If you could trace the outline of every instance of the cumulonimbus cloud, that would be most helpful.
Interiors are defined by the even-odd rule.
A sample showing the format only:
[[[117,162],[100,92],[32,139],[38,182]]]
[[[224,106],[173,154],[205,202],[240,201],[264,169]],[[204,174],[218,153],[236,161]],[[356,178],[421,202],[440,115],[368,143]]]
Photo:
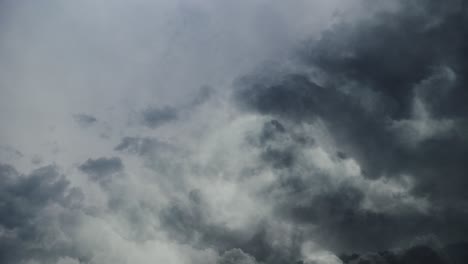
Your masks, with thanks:
[[[253,1],[161,2],[139,1],[130,4],[125,1],[65,4],[52,1],[41,8],[51,19],[32,10],[40,4],[0,4],[12,11],[1,25],[0,55],[7,57],[0,67],[9,71],[0,82],[6,87],[0,119],[8,125],[0,137],[26,157],[39,154],[43,162],[23,164],[22,158],[8,160],[15,165],[0,165],[0,263],[35,263],[175,263],[261,264],[292,263],[466,263],[466,237],[468,233],[466,159],[468,155],[467,60],[467,5],[462,1],[364,1],[345,4],[352,1]],[[107,136],[102,138],[99,129],[77,129],[75,121],[82,127],[105,123]],[[136,112],[138,123],[128,122]],[[60,151],[50,151],[49,146],[60,146]]]

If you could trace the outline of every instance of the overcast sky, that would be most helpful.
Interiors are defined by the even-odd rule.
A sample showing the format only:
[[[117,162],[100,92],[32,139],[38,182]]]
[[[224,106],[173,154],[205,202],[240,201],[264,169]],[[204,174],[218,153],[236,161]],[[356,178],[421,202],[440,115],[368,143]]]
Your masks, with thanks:
[[[132,263],[257,264],[302,263],[307,264],[372,263],[464,263],[468,225],[468,88],[468,9],[462,0],[371,1],[367,0],[140,0],[24,1],[2,0],[0,6],[0,262],[7,264],[91,264]]]

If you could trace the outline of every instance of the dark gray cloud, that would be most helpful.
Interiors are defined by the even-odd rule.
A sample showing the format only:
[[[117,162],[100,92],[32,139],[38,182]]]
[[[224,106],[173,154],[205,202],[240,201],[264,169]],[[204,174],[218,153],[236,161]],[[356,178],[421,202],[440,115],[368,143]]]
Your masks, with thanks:
[[[163,152],[172,147],[170,145],[155,138],[139,137],[124,137],[121,141],[115,148],[115,150],[125,152],[142,156],[154,154],[154,153],[159,151]]]
[[[0,238],[0,262],[8,264],[21,263],[30,259],[34,259],[47,262],[56,261],[59,256],[66,256],[85,259],[85,255],[74,249],[70,241],[57,244],[52,244],[50,240],[61,230],[66,237],[73,230],[73,211],[79,208],[83,195],[79,189],[71,188],[69,182],[61,175],[54,166],[45,166],[33,171],[28,175],[21,175],[10,165],[0,164],[0,227],[2,231]],[[55,207],[68,209],[59,215],[61,219],[56,219],[48,213]]]
[[[103,183],[110,180],[114,174],[122,172],[124,168],[124,166],[120,158],[116,157],[111,157],[109,158],[103,157],[95,159],[89,159],[78,167],[80,170],[89,175],[92,180]]]
[[[463,243],[455,243],[439,248],[435,248],[425,245],[414,246],[407,249],[396,251],[383,251],[375,253],[352,254],[346,255],[342,255],[341,258],[344,264],[356,264],[360,263],[379,264],[405,264],[418,263],[441,264],[459,264],[468,262],[468,257],[467,253],[468,247],[467,243],[461,242]]]
[[[362,86],[366,86],[383,96],[382,106],[387,109],[386,115],[394,119],[407,118],[411,113],[411,107],[415,86],[428,79],[439,67],[450,67],[457,80],[434,83],[440,88],[432,90],[428,98],[432,114],[438,117],[466,117],[466,104],[462,103],[468,96],[464,87],[466,66],[465,48],[466,44],[466,4],[461,1],[455,0],[442,3],[430,0],[422,0],[410,3],[403,3],[398,12],[385,12],[377,14],[371,19],[353,26],[347,25],[341,25],[323,35],[321,40],[302,53],[300,57],[318,66],[333,78],[333,82],[355,82]]]
[[[245,135],[247,144],[244,151],[257,153],[258,163],[242,170],[246,178],[254,178],[263,171],[272,171],[275,178],[253,195],[258,200],[272,206],[273,214],[260,225],[241,231],[232,229],[225,223],[215,221],[215,212],[206,201],[211,198],[191,193],[181,201],[174,198],[158,215],[164,230],[172,240],[202,248],[213,248],[220,253],[222,261],[255,261],[263,263],[292,263],[302,258],[301,245],[311,240],[336,253],[378,251],[400,247],[409,243],[416,237],[434,234],[443,244],[465,239],[468,234],[466,206],[468,201],[464,191],[467,185],[464,166],[468,148],[466,107],[459,98],[466,98],[463,38],[458,36],[466,33],[465,27],[455,26],[465,19],[466,12],[459,8],[433,8],[433,1],[420,1],[416,4],[404,4],[397,10],[382,12],[353,24],[337,24],[317,41],[309,42],[298,53],[305,68],[318,72],[319,78],[299,71],[269,77],[269,73],[253,74],[238,81],[234,96],[238,108],[247,112],[263,115],[268,120],[258,131]],[[125,137],[115,150],[139,155],[156,164],[155,170],[176,178],[182,170],[163,170],[174,156],[168,159],[160,158],[168,152],[165,144],[151,138]],[[447,259],[431,249],[417,249],[401,253],[386,252],[355,255],[345,263],[410,263],[428,258],[437,263]],[[284,222],[301,231],[288,233],[286,245],[278,246],[273,238],[275,222]],[[335,147],[331,150],[312,133],[303,128],[308,125],[324,127]],[[331,162],[336,167],[345,167],[354,160],[361,170],[356,178],[347,178],[351,172],[344,170],[324,170],[321,163]],[[374,197],[400,187],[391,182],[404,182],[407,176],[415,183],[403,191],[389,194],[385,197]],[[319,156],[323,149],[331,153],[330,160],[308,161]],[[191,171],[196,175],[210,172],[202,169]],[[390,209],[386,209],[389,203],[397,203]],[[445,43],[454,38],[456,43]],[[447,6],[459,4],[454,1]],[[386,189],[377,189],[386,184]]]
[[[278,206],[280,217],[288,217],[303,225],[311,224],[319,226],[318,236],[324,245],[335,250],[383,250],[416,236],[432,233],[445,242],[467,239],[468,233],[467,195],[466,158],[468,154],[467,114],[468,84],[466,77],[468,69],[466,48],[468,32],[467,24],[468,14],[467,5],[462,1],[417,1],[413,3],[402,3],[398,11],[383,11],[355,23],[335,25],[317,41],[309,42],[298,54],[304,66],[319,72],[320,78],[300,72],[270,77],[265,73],[245,77],[236,84],[235,99],[241,109],[269,116],[297,127],[307,124],[323,124],[339,148],[337,156],[340,160],[355,159],[370,182],[384,178],[393,179],[409,174],[416,183],[410,195],[426,199],[431,205],[431,211],[424,213],[410,212],[388,213],[363,210],[364,196],[362,189],[345,185],[316,196],[304,196],[299,193],[312,187],[304,181],[304,174],[314,172],[295,172],[295,156],[300,146],[292,145],[273,148],[268,141],[279,142],[273,135],[285,133],[281,127],[269,124],[274,133],[267,131],[261,138],[259,147],[265,149],[263,158],[282,171],[283,176],[277,187],[292,191]]]
[[[308,264],[339,263],[333,254],[340,255],[344,264],[467,263],[466,243],[452,243],[468,238],[467,158],[468,154],[468,43],[468,10],[464,1],[415,0],[410,3],[396,0],[394,8],[385,8],[382,1],[366,1],[372,7],[363,11],[363,17],[332,25],[320,38],[304,42],[284,68],[270,70],[261,69],[236,82],[233,101],[225,100],[223,91],[205,86],[184,100],[166,101],[183,91],[169,92],[157,102],[141,100],[140,96],[160,97],[157,92],[139,90],[134,93],[125,90],[128,83],[136,86],[185,87],[195,78],[197,88],[202,83],[226,84],[224,77],[205,80],[208,75],[225,75],[212,71],[230,57],[241,62],[256,52],[223,54],[227,49],[220,49],[216,62],[205,70],[189,72],[203,61],[203,52],[178,52],[194,44],[215,48],[219,40],[229,44],[229,52],[237,44],[221,36],[226,32],[255,46],[258,41],[236,28],[245,22],[239,14],[254,8],[255,22],[274,29],[265,33],[274,45],[298,33],[276,34],[276,30],[291,32],[289,23],[276,22],[276,17],[287,20],[279,10],[268,4],[241,10],[231,3],[227,9],[211,3],[201,5],[160,1],[162,13],[167,4],[188,18],[161,23],[161,28],[184,27],[168,38],[165,34],[157,39],[169,38],[170,51],[158,46],[156,53],[169,53],[161,63],[174,65],[159,73],[160,77],[149,76],[158,57],[140,49],[153,49],[148,33],[152,31],[152,23],[134,23],[136,13],[149,17],[160,17],[158,13],[146,13],[146,3],[139,3],[136,12],[121,1],[104,13],[90,1],[89,5],[99,10],[99,19],[89,17],[90,25],[80,25],[78,13],[73,13],[71,24],[85,36],[100,36],[75,49],[102,55],[81,58],[85,65],[104,59],[118,68],[109,69],[109,77],[85,71],[67,82],[91,87],[88,95],[96,93],[94,87],[116,87],[116,91],[110,101],[90,100],[89,105],[108,122],[109,138],[122,137],[113,149],[120,157],[107,156],[85,160],[65,178],[54,165],[43,167],[24,175],[8,165],[0,165],[0,262],[10,264],[32,260],[54,264],[63,256],[81,263],[152,263],[157,257],[168,263],[211,263],[276,264],[285,263]],[[155,130],[121,126],[129,109],[145,101],[138,114],[138,124]],[[86,114],[77,114],[72,116],[81,127],[96,125],[97,118]],[[236,18],[235,24],[216,28],[218,16],[224,18],[232,13]],[[439,247],[415,242],[424,237],[433,237]],[[56,160],[67,163],[74,158],[64,146],[63,156]],[[51,137],[62,145],[65,137],[59,137],[59,123]],[[45,42],[25,54],[43,51],[51,43]],[[33,30],[55,38],[55,27],[50,30]],[[197,77],[178,81],[180,71]],[[87,11],[87,5],[76,4],[68,9]],[[89,187],[83,190],[86,196],[69,182]],[[237,72],[243,70],[239,65],[226,67]],[[120,44],[103,53],[110,42]],[[123,35],[111,37],[110,27]],[[119,14],[118,22],[111,20],[113,11]],[[100,43],[101,35],[112,40]],[[38,72],[39,79],[52,79]],[[98,183],[100,188],[88,183],[88,179]],[[32,148],[46,160],[51,158]],[[53,20],[45,25],[62,25]],[[308,28],[308,20],[298,23]],[[129,72],[116,80],[119,72]],[[36,65],[26,58],[25,65]],[[309,16],[305,3],[301,8]],[[179,38],[185,44],[172,43]],[[16,47],[14,40],[6,46]],[[70,134],[70,143],[77,135]],[[92,29],[94,34],[83,34]]]
[[[81,127],[86,128],[96,123],[98,119],[93,116],[86,114],[76,114],[74,115],[73,116],[74,119]]]
[[[146,126],[150,128],[156,128],[164,124],[168,123],[177,119],[179,114],[177,109],[172,107],[167,106],[162,108],[156,107],[152,107],[145,109],[142,113],[142,123]]]

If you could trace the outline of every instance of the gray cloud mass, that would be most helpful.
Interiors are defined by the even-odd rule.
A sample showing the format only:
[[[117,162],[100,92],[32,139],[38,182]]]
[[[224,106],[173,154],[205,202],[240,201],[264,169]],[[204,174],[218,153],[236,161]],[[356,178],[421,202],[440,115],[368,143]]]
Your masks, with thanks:
[[[112,263],[237,264],[468,264],[468,170],[468,4],[461,0],[372,1],[366,0],[229,1],[221,0],[197,1],[83,1],[67,3],[54,1],[0,1],[0,121],[4,124],[0,133],[0,264],[108,264]]]

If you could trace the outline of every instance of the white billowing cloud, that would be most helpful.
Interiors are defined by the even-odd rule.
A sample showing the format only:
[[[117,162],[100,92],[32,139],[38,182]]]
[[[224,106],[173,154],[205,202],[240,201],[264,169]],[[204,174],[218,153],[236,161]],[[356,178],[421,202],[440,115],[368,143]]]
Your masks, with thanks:
[[[89,251],[93,253],[92,263],[101,263],[105,264],[109,263],[152,263],[156,262],[161,263],[216,263],[217,255],[213,250],[208,249],[202,250],[198,250],[186,245],[178,244],[167,240],[162,237],[145,241],[134,241],[125,237],[125,234],[121,233],[106,221],[96,218],[86,217],[77,235],[77,240],[78,246],[82,247],[85,251]]]
[[[322,264],[341,264],[342,262],[337,256],[330,252],[326,250],[322,249],[313,242],[312,241],[308,241],[303,244],[301,248],[301,253],[304,258],[305,263]]]

